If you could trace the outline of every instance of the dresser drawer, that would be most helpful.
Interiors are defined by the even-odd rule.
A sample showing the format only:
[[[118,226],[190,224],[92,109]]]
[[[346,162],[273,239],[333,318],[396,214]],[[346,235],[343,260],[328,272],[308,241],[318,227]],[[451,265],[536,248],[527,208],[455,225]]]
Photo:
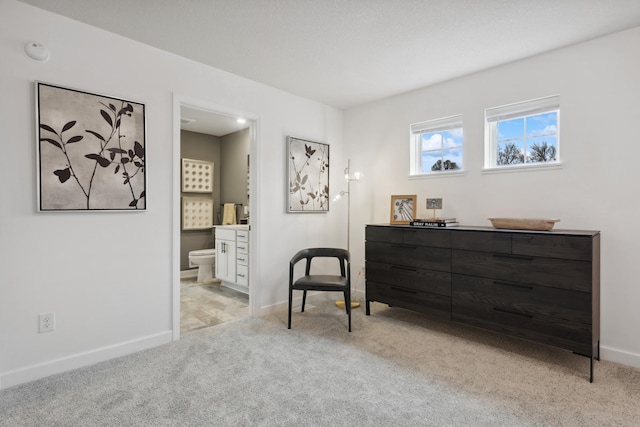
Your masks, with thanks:
[[[378,262],[388,264],[428,269],[448,272],[451,268],[451,250],[444,248],[436,248],[423,246],[392,244],[376,242],[367,242],[365,246],[365,256],[367,261]]]
[[[559,347],[585,355],[592,355],[592,332],[591,325],[581,323],[564,321],[554,321],[553,319],[515,313],[487,304],[483,304],[462,298],[452,298],[452,320],[487,329]]]
[[[451,232],[446,230],[430,229],[422,229],[413,227],[405,230],[404,233],[404,239],[403,243],[409,245],[415,245],[435,247],[446,248],[451,248]]]
[[[365,237],[368,242],[380,242],[402,244],[423,246],[447,248],[451,247],[451,232],[446,230],[429,229],[413,227],[382,227],[368,226],[365,231]]]
[[[450,273],[423,269],[418,268],[393,265],[374,262],[367,262],[366,269],[366,276],[368,280],[391,285],[395,285],[414,290],[420,290],[447,296],[451,296],[451,277]]]
[[[238,243],[239,242],[248,242],[249,235],[249,231],[247,230],[237,230],[236,234]]]
[[[525,314],[587,324],[592,324],[591,294],[587,293],[534,285],[529,285],[460,275],[454,274],[452,278],[452,296],[454,300],[462,299]]]
[[[512,254],[559,258],[572,260],[591,261],[593,249],[592,237],[536,234],[522,234],[512,234]]]
[[[366,286],[366,299],[369,301],[376,301],[385,303],[391,306],[395,306],[451,320],[451,297],[418,290],[410,289],[399,286],[381,283],[367,279]]]
[[[511,254],[511,233],[495,231],[490,232],[476,231],[457,231],[452,233],[451,240],[451,248],[456,249],[501,253]]]
[[[514,282],[535,284],[585,292],[592,292],[592,266],[591,262],[515,255],[511,255],[459,250],[452,250],[452,272],[466,275]]]
[[[558,258],[575,260],[590,261],[593,252],[591,236],[572,236],[537,233],[513,233],[498,231],[489,232],[477,231],[459,231],[453,233],[451,237],[451,248],[458,249],[487,252]]]
[[[386,227],[367,226],[365,230],[365,238],[367,242],[377,242],[396,243],[400,244],[403,243],[403,228]]]

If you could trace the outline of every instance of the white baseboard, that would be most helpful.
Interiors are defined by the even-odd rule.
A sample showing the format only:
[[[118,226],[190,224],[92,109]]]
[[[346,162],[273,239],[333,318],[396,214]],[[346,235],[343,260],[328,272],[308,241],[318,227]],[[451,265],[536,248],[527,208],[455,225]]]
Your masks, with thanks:
[[[198,273],[198,269],[196,268],[194,269],[192,269],[180,271],[180,279],[184,279],[193,277],[197,277]]]
[[[640,354],[636,354],[615,348],[601,345],[600,348],[600,359],[610,361],[637,368],[640,368]]]
[[[309,305],[318,304],[325,301],[335,301],[343,299],[341,294],[337,292],[308,292],[306,304]],[[288,312],[288,301],[283,301],[278,303],[267,306],[260,307],[255,315],[257,317],[262,317],[281,312]],[[299,309],[302,302],[302,293],[299,291],[294,292],[293,305],[294,310]],[[364,307],[365,293],[362,291],[354,291],[352,297],[353,300],[360,301]]]
[[[0,374],[0,390],[68,371],[76,369],[137,352],[172,342],[172,331],[166,331],[157,334],[126,342],[121,343],[111,346],[101,348],[38,364]]]

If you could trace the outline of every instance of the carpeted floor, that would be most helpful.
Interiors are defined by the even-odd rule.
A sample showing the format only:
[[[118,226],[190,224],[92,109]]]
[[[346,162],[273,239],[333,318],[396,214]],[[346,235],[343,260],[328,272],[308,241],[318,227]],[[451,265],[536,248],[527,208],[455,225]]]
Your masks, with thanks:
[[[640,419],[640,370],[604,361],[595,363],[595,383],[588,383],[588,359],[567,352],[435,319],[374,303],[372,316],[365,316],[362,308],[355,310],[351,335],[346,331],[346,315],[331,303],[321,304],[304,313],[294,312],[292,330],[286,330],[286,312],[259,320],[248,318],[192,332],[178,342],[5,390],[0,392],[0,426],[420,426],[638,426]]]

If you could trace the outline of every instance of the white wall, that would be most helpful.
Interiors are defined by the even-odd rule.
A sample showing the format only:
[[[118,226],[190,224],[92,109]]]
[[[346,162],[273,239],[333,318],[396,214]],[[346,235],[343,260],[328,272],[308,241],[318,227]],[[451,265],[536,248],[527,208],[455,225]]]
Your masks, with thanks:
[[[256,276],[252,283],[259,287],[256,304],[261,313],[287,300],[288,259],[300,248],[312,245],[344,245],[345,237],[335,225],[344,223],[339,208],[327,214],[305,215],[287,214],[285,209],[286,167],[285,137],[290,134],[330,143],[332,160],[341,163],[342,112],[56,15],[12,0],[0,0],[0,127],[2,131],[0,171],[0,388],[170,341],[172,334],[172,288],[173,142],[173,95],[252,113],[258,120],[259,169],[257,207],[260,217],[252,217],[252,241],[257,244]],[[36,156],[33,82],[37,80],[146,103],[147,122],[148,210],[143,213],[36,213]],[[40,41],[51,50],[51,59],[43,64],[32,61],[22,52],[27,41]],[[38,335],[38,313],[56,312],[57,331]],[[332,184],[338,185],[340,174],[332,174]]]
[[[364,223],[389,223],[389,203],[391,194],[417,194],[419,199],[418,216],[426,215],[425,197],[443,197],[444,216],[456,216],[463,224],[489,226],[488,217],[541,217],[560,218],[557,228],[601,230],[601,349],[603,358],[640,367],[640,266],[637,249],[640,233],[636,225],[640,216],[639,168],[640,150],[636,128],[640,117],[640,27],[630,30],[373,103],[346,111],[344,140],[348,142],[353,168],[364,171],[367,178],[352,191],[355,216],[353,224],[352,251],[356,263],[363,260]],[[485,108],[555,94],[561,95],[561,154],[564,166],[561,170],[531,171],[515,173],[482,174],[484,129],[483,116]],[[448,116],[463,113],[465,138],[464,176],[421,179],[409,179],[409,124]]]

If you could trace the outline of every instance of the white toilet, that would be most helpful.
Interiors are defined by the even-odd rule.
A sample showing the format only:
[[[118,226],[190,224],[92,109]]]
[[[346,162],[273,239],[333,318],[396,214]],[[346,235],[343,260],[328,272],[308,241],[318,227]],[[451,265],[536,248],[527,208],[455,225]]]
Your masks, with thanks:
[[[202,283],[211,281],[214,276],[213,272],[214,272],[215,257],[216,253],[215,249],[204,249],[198,250],[190,251],[188,256],[189,260],[189,267],[193,267],[198,266],[197,282]]]

